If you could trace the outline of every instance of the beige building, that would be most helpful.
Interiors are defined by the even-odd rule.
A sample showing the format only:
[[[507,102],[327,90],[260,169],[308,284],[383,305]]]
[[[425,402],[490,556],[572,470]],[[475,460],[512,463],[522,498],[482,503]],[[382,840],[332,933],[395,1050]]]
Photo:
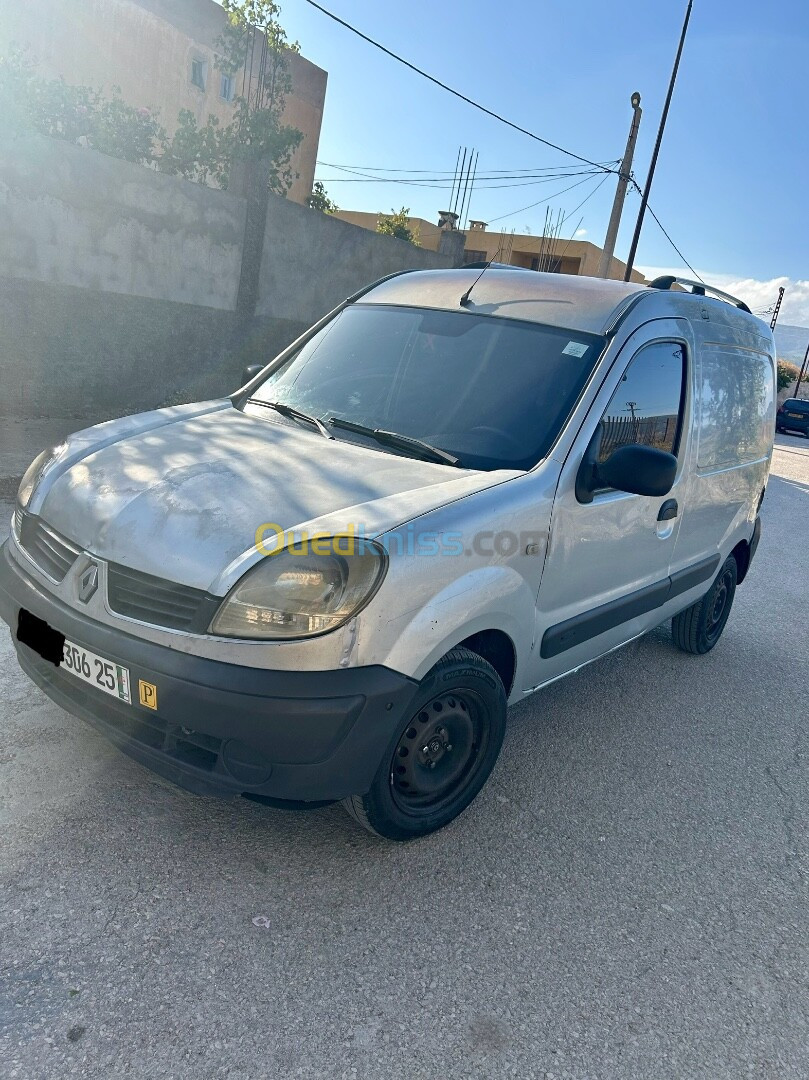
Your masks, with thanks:
[[[548,238],[538,235],[522,235],[487,230],[485,222],[471,221],[465,233],[464,260],[469,263],[484,262],[491,260],[529,269],[584,276],[596,276],[602,249],[587,241],[560,239],[552,243]],[[445,229],[434,223],[418,218],[409,218],[409,227],[418,237],[421,246],[431,250],[438,250]],[[340,211],[335,215],[343,220],[375,231],[380,214],[355,211]],[[613,257],[610,278],[622,280],[627,265]],[[647,280],[639,272],[633,271],[631,281],[641,283]]]
[[[189,109],[203,125],[211,113],[225,125],[231,120],[234,108],[232,98],[243,93],[243,76],[230,79],[217,66],[215,44],[225,26],[226,14],[214,0],[26,0],[15,2],[0,0],[0,55],[15,46],[24,49],[43,77],[60,77],[70,84],[92,86],[109,94],[117,86],[128,104],[158,109],[162,125],[172,134],[181,110]],[[293,92],[287,98],[284,121],[304,132],[303,140],[291,163],[299,175],[288,196],[301,204],[311,194],[328,74],[298,54],[289,53]]]

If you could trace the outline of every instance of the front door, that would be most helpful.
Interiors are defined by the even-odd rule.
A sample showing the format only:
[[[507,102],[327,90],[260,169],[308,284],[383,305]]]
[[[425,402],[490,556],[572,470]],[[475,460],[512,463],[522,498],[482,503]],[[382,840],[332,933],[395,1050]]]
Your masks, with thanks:
[[[537,622],[529,686],[538,686],[567,672],[658,624],[656,610],[668,591],[668,573],[678,528],[691,400],[688,327],[679,320],[657,320],[630,335],[605,380],[561,473],[552,513],[550,542],[537,600]],[[600,424],[602,433],[599,460],[605,460],[616,448],[630,444],[653,446],[675,454],[679,462],[676,483],[666,497],[646,497],[604,488],[595,492],[592,503],[581,503],[576,496],[576,479],[584,453]]]

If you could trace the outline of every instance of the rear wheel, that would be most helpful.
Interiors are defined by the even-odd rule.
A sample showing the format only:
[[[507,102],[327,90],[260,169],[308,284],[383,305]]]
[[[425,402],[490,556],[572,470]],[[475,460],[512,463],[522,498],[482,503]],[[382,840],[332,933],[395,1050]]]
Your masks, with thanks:
[[[675,644],[684,651],[696,654],[705,654],[716,645],[724,629],[731,610],[737,583],[738,569],[735,557],[729,556],[707,593],[698,601],[672,619],[672,635]]]
[[[506,692],[493,666],[466,648],[456,648],[443,657],[422,680],[410,717],[380,765],[368,794],[350,797],[342,803],[350,815],[372,833],[394,840],[410,840],[441,828],[461,813],[477,795],[491,772],[502,745],[506,714]]]

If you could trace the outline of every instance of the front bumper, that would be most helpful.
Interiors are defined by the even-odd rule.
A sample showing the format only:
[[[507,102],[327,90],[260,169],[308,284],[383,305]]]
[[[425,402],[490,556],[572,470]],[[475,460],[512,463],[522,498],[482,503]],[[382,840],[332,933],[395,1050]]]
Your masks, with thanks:
[[[181,653],[93,621],[54,598],[28,577],[10,556],[7,543],[0,550],[0,615],[9,625],[22,669],[48,696],[67,711],[91,723],[127,754],[179,785],[202,794],[240,795],[295,802],[328,801],[366,792],[381,761],[398,736],[418,683],[381,665],[316,672],[261,670]],[[129,669],[133,688],[142,679],[157,686],[158,711],[138,705],[136,692],[131,705],[121,702],[82,682],[15,639],[20,608],[33,613],[74,642]]]

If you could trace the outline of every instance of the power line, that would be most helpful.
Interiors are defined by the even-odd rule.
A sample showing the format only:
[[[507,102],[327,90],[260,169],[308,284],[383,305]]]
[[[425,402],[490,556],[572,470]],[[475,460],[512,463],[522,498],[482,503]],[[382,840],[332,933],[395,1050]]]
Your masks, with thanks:
[[[592,179],[593,173],[583,179],[572,185],[555,193],[547,198],[538,201],[525,207],[523,207],[512,212],[489,219],[489,223],[502,220],[506,218],[515,216],[548,202],[557,197],[585,183],[588,179]]]
[[[649,203],[647,201],[647,208],[666,238],[688,268],[701,283],[706,284],[699,274],[691,265],[677,246],[659,219]]]
[[[465,95],[408,61],[325,8],[314,0],[306,0],[306,2],[334,21],[390,57],[439,87],[482,112],[526,136],[561,153],[606,172],[615,172],[615,169],[606,169],[598,163],[564,148],[522,127]]]
[[[571,235],[568,239],[559,257],[560,262],[563,259],[570,244],[574,239],[580,228],[584,219],[584,215],[580,218]]]
[[[660,229],[675,251],[695,277],[705,285],[704,281],[698,273],[691,265],[677,246],[665,228],[652,208],[647,202],[647,208]]]
[[[593,197],[608,178],[606,174],[599,182],[580,204],[564,216],[561,223],[562,225],[586,203],[589,199]]]
[[[376,177],[366,174],[361,177],[356,176],[348,177],[333,176],[329,177],[318,176],[317,179],[326,184],[343,183],[365,183],[396,184],[437,190],[448,191],[453,187],[451,180],[442,180],[435,182],[424,180],[408,180],[390,177]],[[505,178],[489,176],[477,177],[478,181],[483,181],[480,185],[480,190],[494,190],[539,185],[581,175],[587,178],[602,175],[606,177],[607,173],[602,174],[594,170],[588,170],[575,173],[554,174],[535,179],[527,179],[504,183],[496,182]]]
[[[317,165],[351,171],[356,170],[372,173],[395,173],[431,175],[447,178],[457,178],[457,172],[445,170],[427,169],[409,169],[369,166],[357,164],[336,164],[317,159]],[[489,169],[489,173],[506,175],[511,174],[535,174],[551,172],[562,172],[579,168],[579,165],[563,165],[539,167],[527,167],[512,169]],[[609,167],[619,164],[619,158],[614,160],[597,163],[601,167]]]
[[[687,267],[701,283],[706,284],[701,277],[691,265],[677,246],[648,202],[647,203],[647,208],[660,229],[672,247],[682,260]],[[634,177],[630,177],[630,181],[638,193],[642,195],[642,190]]]
[[[338,170],[363,179],[355,181],[337,177],[329,178],[334,181],[349,182],[370,182],[436,185],[457,183],[456,174],[445,174],[433,176],[418,174],[416,178],[406,179],[390,176],[383,176],[355,167],[340,165],[318,160],[317,165]],[[591,169],[569,168],[563,171],[549,171],[543,172],[524,170],[501,174],[496,170],[488,170],[486,175],[478,178],[490,181],[509,181],[532,180],[543,182],[547,180],[564,179],[581,175],[610,175],[601,170]]]

